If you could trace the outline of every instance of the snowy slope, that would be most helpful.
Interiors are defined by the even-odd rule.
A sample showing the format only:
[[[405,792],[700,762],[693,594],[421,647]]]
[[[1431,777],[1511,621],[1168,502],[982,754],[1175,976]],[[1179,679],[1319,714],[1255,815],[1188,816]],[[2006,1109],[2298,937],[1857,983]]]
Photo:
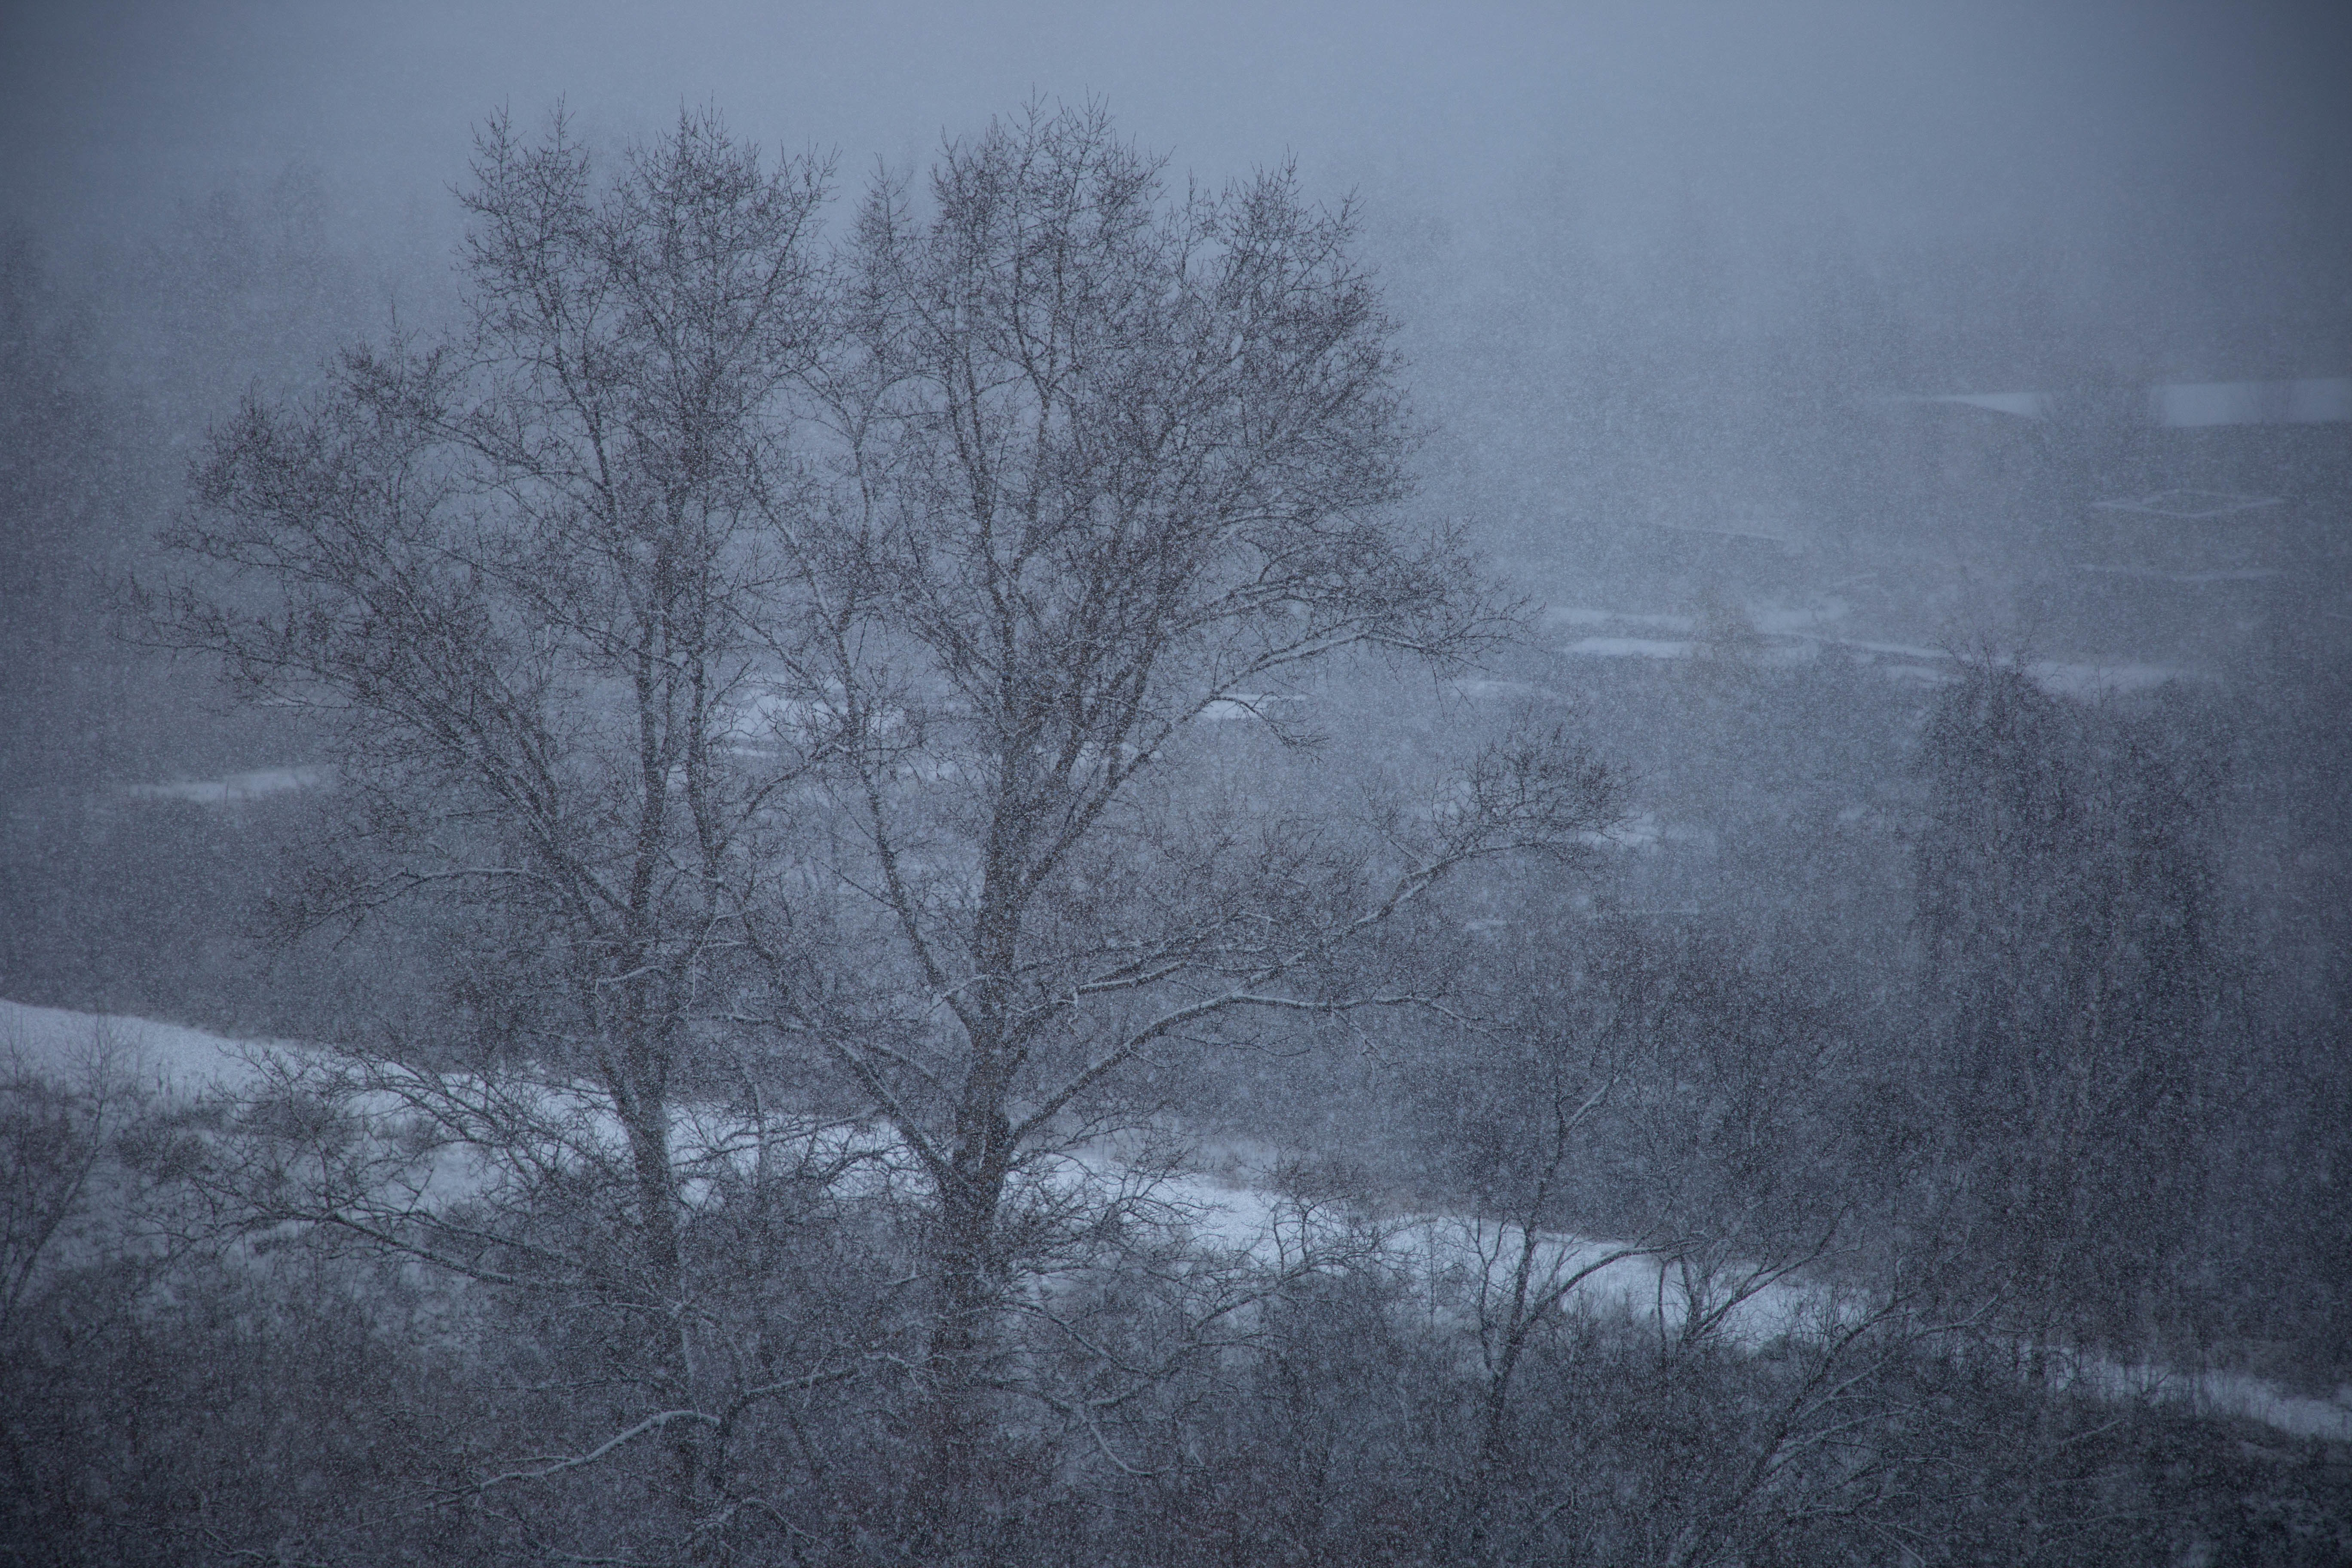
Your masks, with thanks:
[[[180,1094],[236,1088],[257,1077],[257,1059],[268,1052],[299,1048],[278,1042],[239,1041],[185,1026],[0,1001],[0,1072],[16,1062],[46,1077],[76,1077],[99,1061]],[[2074,1376],[2105,1393],[2183,1401],[2210,1415],[2247,1418],[2298,1436],[2352,1443],[2352,1386],[2328,1400],[2297,1396],[2265,1380],[2227,1371],[2191,1375],[2158,1366],[2092,1362],[2077,1366]],[[1156,1193],[1202,1241],[1275,1260],[1305,1240],[1299,1210],[1243,1174],[1223,1180],[1193,1173],[1162,1184]],[[1419,1270],[1431,1279],[1472,1278],[1483,1268],[1499,1286],[1518,1248],[1519,1235],[1508,1228],[1448,1215],[1405,1216],[1381,1227],[1381,1246],[1392,1261]],[[1679,1325],[1680,1299],[1654,1259],[1631,1255],[1601,1264],[1577,1289],[1574,1299],[1583,1310],[1657,1319],[1669,1333]],[[1840,1310],[1822,1285],[1784,1279],[1756,1291],[1726,1320],[1723,1331],[1736,1342],[1762,1343],[1803,1320]],[[1562,1236],[1541,1238],[1539,1268],[1571,1272],[1623,1249],[1619,1243]]]

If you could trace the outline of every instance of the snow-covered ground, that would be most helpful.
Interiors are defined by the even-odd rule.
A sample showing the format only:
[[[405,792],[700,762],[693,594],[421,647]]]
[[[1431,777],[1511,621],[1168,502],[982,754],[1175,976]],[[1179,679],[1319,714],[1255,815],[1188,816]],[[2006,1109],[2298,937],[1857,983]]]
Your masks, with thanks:
[[[2092,1358],[2076,1360],[2064,1375],[2105,1394],[2186,1403],[2207,1415],[2249,1419],[2294,1436],[2352,1443],[2352,1384],[2326,1399],[2293,1394],[2271,1381],[2235,1372],[2210,1371],[2199,1376],[2152,1364],[2129,1365]],[[1573,1299],[1582,1310],[1655,1321],[1669,1335],[1679,1331],[1687,1305],[1668,1267],[1649,1255],[1622,1256],[1623,1244],[1571,1237],[1546,1237],[1539,1239],[1535,1282],[1601,1265],[1577,1286]],[[1397,1261],[1419,1266],[1430,1279],[1470,1279],[1483,1268],[1498,1289],[1508,1290],[1509,1270],[1517,1259],[1519,1232],[1454,1216],[1433,1215],[1404,1217],[1383,1227],[1382,1247]],[[1272,1262],[1286,1230],[1299,1223],[1265,1187],[1195,1176],[1170,1183],[1166,1193],[1192,1215],[1195,1230],[1217,1243],[1265,1255]],[[1736,1344],[1762,1345],[1800,1325],[1832,1315],[1850,1318],[1858,1304],[1839,1302],[1819,1283],[1787,1277],[1764,1282],[1727,1314],[1718,1332]]]
[[[1940,686],[1956,679],[1954,652],[1946,648],[1832,635],[1829,629],[1846,617],[1850,605],[1833,597],[1818,604],[1796,606],[1759,604],[1742,607],[1754,637],[1754,657],[1771,663],[1803,663],[1830,647],[1843,649],[1895,680]],[[1558,643],[1559,651],[1580,658],[1675,659],[1697,658],[1707,648],[1694,616],[1622,613],[1588,607],[1557,606],[1545,609],[1539,620],[1547,627],[1571,628],[1582,633]],[[2024,666],[2028,676],[2050,694],[2085,700],[2151,689],[2170,681],[2210,680],[2203,672],[2172,665],[2128,661],[2036,660]],[[2245,576],[2246,573],[2204,574],[2197,581]],[[1680,632],[1685,636],[1664,637],[1659,632]]]
[[[331,767],[305,765],[268,769],[235,774],[219,779],[131,784],[124,792],[136,800],[177,801],[201,805],[226,805],[293,791],[323,787],[333,784],[334,771]]]
[[[28,1068],[47,1076],[76,1078],[101,1060],[110,1073],[147,1082],[169,1093],[191,1095],[252,1083],[266,1054],[301,1048],[277,1042],[236,1040],[181,1026],[0,1001],[0,1071]],[[2294,1436],[2352,1443],[2352,1385],[2326,1399],[2297,1395],[2265,1379],[2222,1370],[2193,1374],[2162,1367],[2088,1361],[2075,1366],[2073,1376],[2103,1393],[2182,1401],[2207,1414],[2252,1420]],[[1152,1193],[1202,1241],[1276,1261],[1313,1240],[1307,1230],[1318,1222],[1273,1189],[1268,1159],[1231,1161],[1217,1173],[1188,1173],[1160,1184]],[[1675,1282],[1659,1261],[1607,1240],[1549,1235],[1538,1238],[1538,1274],[1559,1278],[1597,1263],[1572,1297],[1582,1310],[1652,1320],[1672,1333],[1686,1308]],[[1418,1269],[1430,1280],[1475,1281],[1480,1269],[1500,1286],[1518,1256],[1519,1233],[1453,1215],[1400,1215],[1376,1227],[1378,1247],[1395,1263]],[[1844,1310],[1823,1285],[1789,1277],[1765,1283],[1727,1315],[1720,1331],[1738,1343],[1765,1343],[1801,1321]],[[1105,1166],[1090,1174],[1117,1182],[1120,1173]],[[441,1190],[464,1191],[463,1176]]]
[[[252,1080],[257,1053],[278,1047],[271,1042],[240,1042],[198,1029],[122,1016],[100,1015],[0,1001],[0,1070],[18,1060],[47,1077],[76,1078],[101,1063],[110,1075],[187,1094]]]

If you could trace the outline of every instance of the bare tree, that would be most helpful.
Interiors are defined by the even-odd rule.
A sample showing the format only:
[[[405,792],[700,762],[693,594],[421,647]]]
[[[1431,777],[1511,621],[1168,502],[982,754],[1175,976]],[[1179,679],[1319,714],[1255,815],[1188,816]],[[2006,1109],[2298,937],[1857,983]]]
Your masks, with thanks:
[[[1334,812],[1314,763],[1312,672],[1357,649],[1456,665],[1512,631],[1454,529],[1404,521],[1409,428],[1375,291],[1348,258],[1349,216],[1312,209],[1285,172],[1183,200],[1093,110],[1029,116],[946,151],[920,219],[907,190],[877,185],[830,279],[809,245],[822,172],[803,163],[769,173],[710,121],[690,119],[603,185],[562,128],[537,148],[491,124],[469,195],[470,326],[449,342],[351,354],[329,395],[298,410],[250,407],[215,440],[180,547],[257,582],[263,605],[184,587],[155,605],[176,641],[223,654],[247,690],[338,719],[345,841],[287,914],[299,929],[423,909],[463,970],[471,1036],[362,1052],[287,1082],[289,1107],[320,1094],[357,1118],[297,1117],[304,1161],[265,1141],[236,1174],[269,1216],[299,1217],[508,1290],[577,1290],[645,1334],[637,1395],[608,1434],[492,1479],[554,1484],[655,1441],[699,1531],[747,1510],[722,1462],[746,1400],[796,1398],[851,1370],[807,1332],[783,1369],[732,1338],[695,1235],[726,1231],[770,1155],[794,1211],[865,1163],[887,1193],[903,1159],[930,1303],[916,1385],[945,1473],[966,1473],[989,1387],[1010,1384],[1091,1434],[1102,1407],[1016,1377],[1002,1331],[1023,1277],[1076,1262],[1153,1215],[1147,1192],[1086,1146],[1150,1119],[1172,1056],[1224,1034],[1426,1001],[1431,987],[1392,943],[1400,915],[1473,861],[1571,849],[1615,810],[1609,776],[1559,733],[1512,733],[1423,793]],[[1267,1287],[1229,1268],[1230,1285],[1178,1288],[1173,1346],[1129,1358],[1141,1387],[1159,1361],[1216,1352]],[[793,1079],[813,1058],[890,1138],[816,1131],[830,1092]],[[1080,1318],[1035,1295],[1020,1321],[1084,1358]]]
[[[1588,1353],[1598,1325],[1636,1308],[1650,1337],[1651,1376],[1663,1382],[1739,1341],[1763,1302],[1824,1260],[1846,1215],[1835,1148],[1817,1109],[1831,1100],[1827,1032],[1795,984],[1740,960],[1697,933],[1658,933],[1633,922],[1578,917],[1564,930],[1528,906],[1521,921],[1485,931],[1475,947],[1454,1039],[1410,1058],[1408,1088],[1432,1165],[1453,1172],[1468,1209],[1442,1279],[1464,1329],[1475,1336],[1479,1394],[1445,1550],[1473,1561],[1510,1555],[1544,1517],[1561,1529],[1555,1466],[1528,1443],[1529,1368]],[[1613,1271],[1615,1308],[1595,1309],[1588,1286]],[[1792,1323],[1782,1332],[1810,1344],[1816,1336]]]
[[[1921,759],[1931,784],[1927,820],[1916,842],[1918,931],[1927,947],[1926,995],[1940,1055],[1927,1074],[1943,1099],[1951,1166],[1961,1176],[1960,1213],[2039,1357],[2061,1340],[2144,1332],[2161,1260],[2196,1210],[2196,1173],[2182,1155],[2195,1144],[2203,1093],[2200,1050],[2218,994],[2209,841],[2215,763],[2192,735],[2170,733],[2151,716],[2072,702],[2041,691],[2021,667],[1977,661],[1931,711]]]
[[[1476,1339],[1480,1373],[1475,1445],[1457,1501],[1456,1533],[1444,1541],[1442,1557],[1451,1561],[1457,1548],[1470,1561],[1488,1561],[1500,1545],[1495,1515],[1498,1495],[1514,1479],[1508,1473],[1519,1460],[1515,1438],[1523,1366],[1579,1310],[1579,1289],[1614,1266],[1651,1255],[1650,1238],[1579,1246],[1570,1235],[1541,1228],[1553,1213],[1570,1163],[1585,1152],[1580,1146],[1586,1121],[1603,1102],[1612,1086],[1563,1069],[1556,1037],[1538,1048],[1544,1058],[1525,1184],[1517,1190],[1507,1217],[1478,1217],[1462,1225],[1468,1264],[1466,1318]]]
[[[1193,1039],[1410,999],[1413,984],[1356,968],[1392,916],[1474,858],[1561,847],[1612,809],[1602,773],[1557,736],[1520,736],[1485,753],[1438,800],[1310,821],[1284,804],[1311,735],[1311,675],[1351,649],[1456,664],[1507,634],[1511,622],[1477,577],[1457,531],[1403,519],[1410,428],[1374,288],[1349,257],[1349,215],[1311,206],[1286,171],[1171,198],[1158,163],[1118,140],[1100,110],[1032,110],[944,151],[924,195],[882,181],[863,207],[843,279],[845,342],[828,371],[836,512],[798,541],[803,577],[826,629],[801,683],[827,692],[842,764],[832,775],[845,836],[837,866],[867,908],[864,952],[896,951],[905,976],[881,1007],[829,1018],[787,985],[770,999],[778,1024],[820,1044],[904,1142],[929,1187],[939,1312],[928,1364],[943,1387],[983,1377],[988,1326],[1019,1269],[1048,1248],[1076,1142],[1132,1118],[1168,1053]]]
[[[271,1204],[485,1281],[590,1289],[643,1336],[641,1429],[676,1439],[681,1496],[696,1494],[696,1431],[716,1426],[730,1360],[698,1344],[688,1183],[742,1175],[744,1127],[794,1140],[806,1129],[767,1106],[723,1022],[750,919],[790,865],[788,790],[823,735],[775,719],[767,649],[793,595],[766,535],[801,497],[789,395],[818,354],[824,313],[814,226],[826,171],[805,159],[769,165],[710,118],[691,116],[603,179],[561,119],[537,145],[497,118],[482,132],[467,191],[467,322],[445,341],[350,352],[325,394],[297,407],[249,405],[216,434],[195,475],[195,510],[168,542],[216,572],[150,600],[166,637],[221,655],[246,693],[321,710],[339,739],[335,834],[281,912],[294,931],[360,922],[387,910],[437,934],[462,1006],[466,1038],[407,1039],[297,1077],[292,1089],[415,1117],[414,1141],[397,1149],[348,1141],[305,1189],[266,1181]],[[622,1235],[560,1247],[509,1224],[550,1194]],[[425,1192],[443,1150],[481,1162],[469,1206]],[[682,1113],[734,1099],[746,1109],[723,1132],[680,1148]]]

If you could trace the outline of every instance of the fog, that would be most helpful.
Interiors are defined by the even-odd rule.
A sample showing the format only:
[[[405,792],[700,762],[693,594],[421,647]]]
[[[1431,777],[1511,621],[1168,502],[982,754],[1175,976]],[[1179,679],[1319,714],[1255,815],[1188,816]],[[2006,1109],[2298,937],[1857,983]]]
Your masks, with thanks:
[[[1502,489],[1517,547],[1551,554],[1556,508],[1594,514],[1675,487],[1685,507],[1772,505],[1816,463],[1809,417],[1828,393],[2019,390],[2086,382],[2204,382],[2340,374],[2352,361],[2340,260],[2352,236],[2345,76],[2352,44],[2328,6],[1534,6],[1436,15],[1417,7],[1087,7],[476,6],[391,10],[257,5],[19,7],[7,23],[0,202],[64,246],[150,236],[175,205],[227,186],[259,190],[292,164],[317,171],[337,243],[360,257],[372,298],[429,289],[445,265],[473,123],[499,105],[531,121],[565,101],[592,142],[614,147],[706,104],[769,149],[830,153],[852,184],[879,161],[900,168],[1033,95],[1106,100],[1129,133],[1210,184],[1289,157],[1321,198],[1356,195],[1427,405],[1457,473]]]
[[[2352,1561],[2352,11],[2323,5],[259,5],[10,6],[0,25],[0,1552],[27,1562],[1052,1563],[2313,1563]]]

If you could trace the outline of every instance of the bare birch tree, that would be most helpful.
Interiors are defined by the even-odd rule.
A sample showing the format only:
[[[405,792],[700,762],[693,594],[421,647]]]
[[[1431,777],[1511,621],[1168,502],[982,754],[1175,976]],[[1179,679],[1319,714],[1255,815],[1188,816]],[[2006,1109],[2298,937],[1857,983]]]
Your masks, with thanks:
[[[802,684],[832,694],[844,875],[866,902],[869,950],[907,975],[894,1009],[823,1024],[782,986],[772,1000],[779,1023],[814,1037],[903,1141],[927,1185],[939,1306],[929,1369],[947,1387],[985,1378],[988,1325],[1057,1210],[1056,1152],[1131,1117],[1161,1056],[1192,1040],[1409,999],[1413,985],[1350,970],[1396,913],[1479,857],[1556,848],[1604,821],[1612,801],[1601,772],[1557,736],[1519,736],[1472,760],[1442,799],[1314,821],[1284,808],[1285,768],[1310,740],[1314,672],[1357,649],[1445,666],[1467,659],[1510,630],[1454,530],[1405,519],[1411,428],[1375,288],[1349,258],[1349,215],[1317,209],[1279,169],[1216,192],[1169,193],[1160,163],[1120,141],[1099,110],[1032,110],[945,149],[922,195],[884,180],[863,206],[843,278],[845,342],[828,373],[837,513],[799,548],[827,634]]]
[[[815,224],[826,172],[805,159],[769,165],[710,118],[691,116],[603,177],[561,120],[534,145],[498,118],[478,137],[464,255],[468,314],[456,334],[348,353],[325,394],[298,407],[250,405],[217,431],[194,477],[195,508],[168,542],[214,571],[152,599],[165,637],[221,656],[246,693],[321,710],[338,736],[335,837],[280,910],[297,930],[361,921],[388,911],[441,935],[467,1037],[409,1040],[296,1075],[293,1089],[409,1114],[415,1137],[399,1147],[345,1141],[304,1186],[260,1157],[271,1205],[483,1281],[588,1292],[641,1337],[637,1431],[675,1440],[679,1496],[697,1494],[697,1434],[718,1425],[729,1359],[700,1344],[687,1183],[743,1176],[742,1131],[774,1125],[721,1022],[751,911],[788,864],[786,791],[822,735],[772,721],[766,647],[793,591],[764,534],[799,496],[789,394],[817,355],[824,314]],[[558,1242],[522,1221],[547,1200],[618,1233]],[[724,1134],[681,1148],[682,1110],[749,1097]],[[476,1162],[464,1204],[430,1189],[447,1151]]]
[[[1615,809],[1608,776],[1559,734],[1513,733],[1424,793],[1334,813],[1312,763],[1315,672],[1353,651],[1458,665],[1512,631],[1454,528],[1407,521],[1409,425],[1375,289],[1349,257],[1349,215],[1314,209],[1286,171],[1171,200],[1159,170],[1092,110],[1030,115],[946,150],[921,216],[908,190],[878,184],[829,278],[809,243],[822,172],[800,163],[769,174],[712,123],[692,119],[602,186],[563,131],[533,148],[492,124],[468,195],[472,322],[455,341],[352,354],[329,396],[299,410],[249,408],[215,441],[181,547],[257,582],[266,608],[186,589],[158,605],[177,640],[223,654],[249,691],[323,708],[342,722],[341,789],[352,844],[290,909],[298,924],[430,907],[471,971],[469,1048],[353,1055],[342,1074],[292,1085],[404,1112],[410,1142],[345,1133],[300,1188],[268,1156],[246,1171],[277,1215],[310,1220],[506,1289],[559,1281],[646,1325],[642,1397],[604,1439],[495,1479],[553,1480],[652,1439],[670,1447],[673,1493],[715,1519],[740,1503],[716,1468],[744,1397],[790,1395],[844,1370],[809,1352],[789,1376],[719,1353],[690,1233],[739,1216],[687,1189],[742,1191],[742,1139],[798,1157],[793,1192],[821,1192],[872,1140],[811,1141],[807,1110],[844,1103],[887,1127],[921,1198],[906,1214],[933,1293],[916,1384],[943,1474],[961,1475],[979,1450],[985,1391],[1016,1382],[1002,1333],[1022,1281],[1149,1212],[1146,1189],[1083,1146],[1149,1121],[1169,1058],[1205,1040],[1427,1000],[1429,987],[1392,949],[1399,915],[1473,861],[1571,848]],[[1171,1344],[1224,1345],[1259,1283],[1206,1291]],[[537,1198],[605,1191],[572,1247],[551,1242]],[[831,1065],[835,1097],[779,1107],[772,1091],[808,1059]],[[450,1149],[490,1171],[463,1205],[433,1198]],[[1035,1403],[1099,1434],[1091,1407],[1029,1380]],[[1083,1346],[1068,1314],[1036,1311],[1032,1323]]]

